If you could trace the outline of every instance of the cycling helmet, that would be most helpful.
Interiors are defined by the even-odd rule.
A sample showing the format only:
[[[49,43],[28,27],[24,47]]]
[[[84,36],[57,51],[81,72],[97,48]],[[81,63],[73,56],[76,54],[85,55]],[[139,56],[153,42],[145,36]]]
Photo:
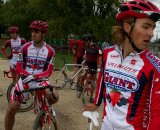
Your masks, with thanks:
[[[29,27],[30,27],[30,29],[34,30],[38,30],[42,32],[47,32],[48,30],[48,24],[46,22],[38,20],[34,21],[33,21]]]
[[[15,33],[13,32],[18,33],[19,32],[19,28],[15,26],[11,26],[10,28],[9,26],[9,32],[11,33]]]
[[[82,40],[85,41],[92,40],[92,35],[90,34],[85,34],[83,35],[82,36]]]
[[[141,18],[150,18],[156,22],[157,21],[160,19],[160,10],[152,3],[147,0],[131,0],[126,2],[125,2],[121,4],[118,14],[116,16],[116,20],[119,22],[121,22],[124,18],[132,16],[132,17]]]

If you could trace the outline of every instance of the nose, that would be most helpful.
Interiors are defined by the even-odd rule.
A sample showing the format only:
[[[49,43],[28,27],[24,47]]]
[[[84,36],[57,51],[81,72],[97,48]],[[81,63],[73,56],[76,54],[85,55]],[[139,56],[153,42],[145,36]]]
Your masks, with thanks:
[[[154,36],[153,29],[154,28],[151,28],[149,29],[147,35],[148,33],[148,36],[152,38]]]

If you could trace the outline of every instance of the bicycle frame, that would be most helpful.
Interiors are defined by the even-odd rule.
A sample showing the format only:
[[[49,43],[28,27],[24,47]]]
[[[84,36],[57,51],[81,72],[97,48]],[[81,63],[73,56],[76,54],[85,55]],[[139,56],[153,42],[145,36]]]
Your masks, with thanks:
[[[48,101],[45,96],[45,92],[44,89],[49,88],[51,92],[52,87],[51,89],[51,86],[47,86],[45,87],[39,87],[35,88],[31,89],[33,88],[27,90],[23,90],[19,92],[16,91],[15,93],[17,93],[15,94],[19,96],[23,93],[30,92],[34,92],[33,96],[34,102],[34,113],[37,114],[38,117],[38,113],[39,115],[41,111],[45,111],[46,113],[46,118],[43,118],[42,123],[42,130],[44,130],[44,123],[46,119],[48,124],[49,130],[51,130],[51,123],[50,125],[51,119],[50,114],[52,114],[53,114],[53,117],[56,117],[55,112],[52,107],[51,109],[49,105],[48,102]],[[51,110],[53,112],[51,113],[50,110]]]
[[[83,69],[83,65],[81,64],[65,64],[64,66],[58,75],[56,79],[56,82],[60,77],[60,76],[67,67],[68,66],[80,66],[81,68],[70,78],[73,79],[74,79],[77,74]]]

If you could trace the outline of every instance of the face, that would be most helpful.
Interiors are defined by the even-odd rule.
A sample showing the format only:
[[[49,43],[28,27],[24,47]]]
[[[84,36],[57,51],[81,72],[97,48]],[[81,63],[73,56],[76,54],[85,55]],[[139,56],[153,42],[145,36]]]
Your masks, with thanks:
[[[135,25],[131,34],[131,37],[135,45],[141,50],[143,50],[147,48],[148,44],[153,36],[153,34],[154,36],[153,31],[155,27],[155,22],[148,18],[140,18],[142,19],[137,19]]]
[[[41,31],[35,30],[31,30],[31,35],[32,41],[36,44],[38,44],[44,40],[45,34],[44,35]]]
[[[18,34],[16,32],[12,32],[11,34],[10,32],[10,37],[15,40],[17,38]]]

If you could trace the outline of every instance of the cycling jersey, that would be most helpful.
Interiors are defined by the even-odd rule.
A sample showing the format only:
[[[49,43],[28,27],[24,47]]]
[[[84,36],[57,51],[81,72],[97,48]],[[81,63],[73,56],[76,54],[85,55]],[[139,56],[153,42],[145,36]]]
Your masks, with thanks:
[[[93,43],[89,49],[88,47],[85,51],[86,59],[87,62],[97,62],[99,55],[99,51],[100,49],[98,45],[94,44]]]
[[[113,130],[157,130],[160,128],[159,124],[160,116],[160,101],[159,103],[160,95],[160,60],[147,49],[140,53],[132,52],[124,59],[122,55],[122,48],[116,45],[115,46],[108,48],[103,51],[103,71],[100,72],[97,83],[96,94],[94,102],[98,107],[101,103],[102,99],[104,99],[104,106],[103,121],[108,125],[108,129]]]
[[[48,44],[44,43],[44,44],[41,48],[37,48],[35,47],[33,42],[32,42],[25,44],[22,48],[19,54],[16,67],[17,75],[18,73],[21,77],[30,75],[34,75],[34,76],[36,80],[45,78],[49,78],[50,74],[51,75],[53,68],[54,65],[53,62],[55,58],[55,52]],[[15,90],[19,91],[20,90],[26,89],[26,87],[27,85],[27,89],[30,88],[38,87],[39,86],[43,86],[40,84],[43,84],[48,85],[49,83],[48,81],[38,82],[36,81],[30,82],[26,85],[25,86],[22,84],[22,79],[20,78],[15,87]],[[19,98],[15,96],[14,92],[11,97],[11,100],[19,100]],[[27,94],[22,94],[21,99],[22,100],[27,97]]]
[[[5,42],[4,44],[4,48],[2,48],[2,53],[7,57],[8,54],[6,52],[6,48],[10,47],[11,54],[10,57],[11,61],[10,59],[10,67],[11,69],[15,69],[15,68],[17,61],[17,57],[18,53],[21,48],[21,46],[25,44],[27,42],[25,40],[18,37],[16,38],[18,39],[13,40],[15,39],[11,39]]]

